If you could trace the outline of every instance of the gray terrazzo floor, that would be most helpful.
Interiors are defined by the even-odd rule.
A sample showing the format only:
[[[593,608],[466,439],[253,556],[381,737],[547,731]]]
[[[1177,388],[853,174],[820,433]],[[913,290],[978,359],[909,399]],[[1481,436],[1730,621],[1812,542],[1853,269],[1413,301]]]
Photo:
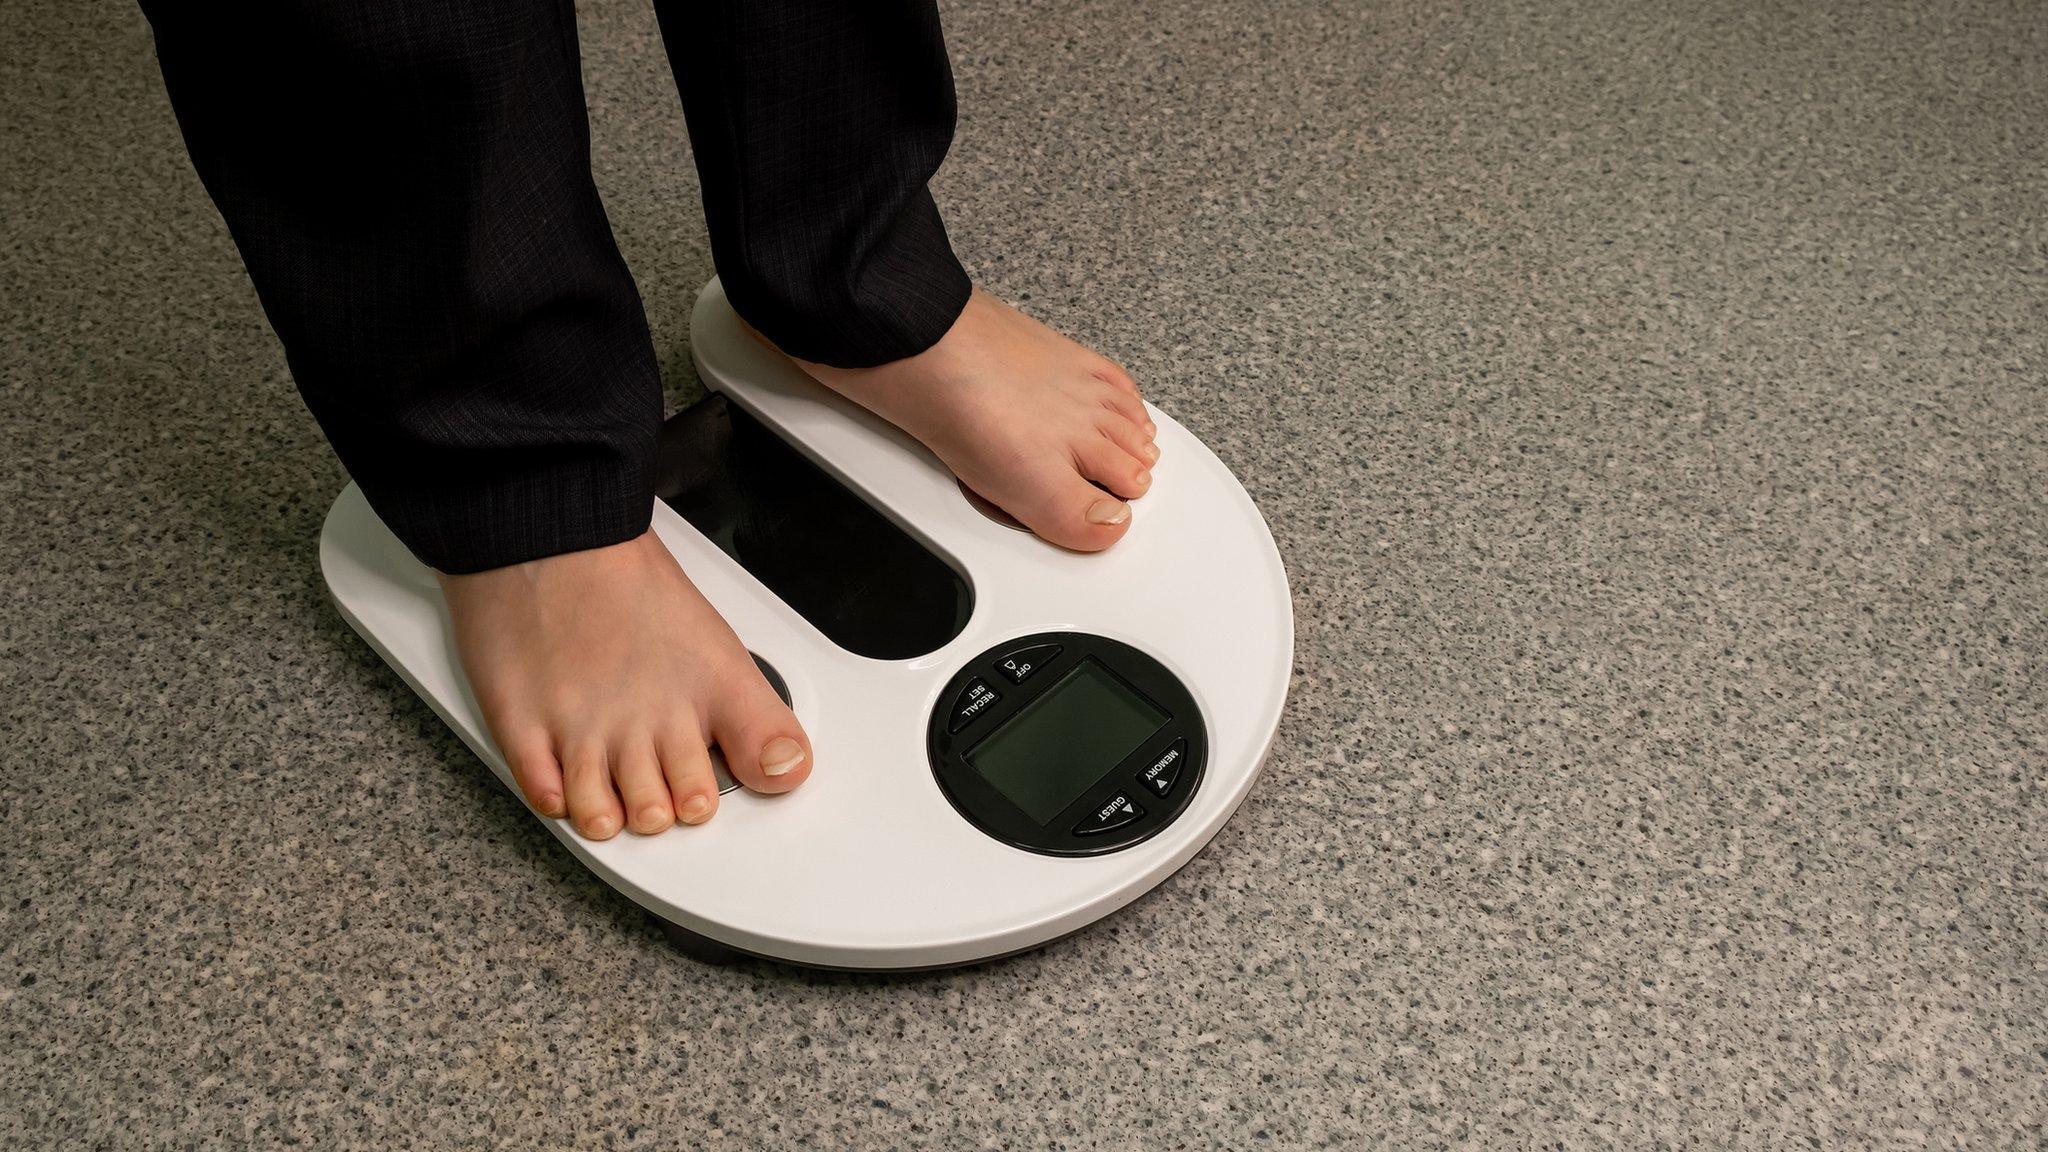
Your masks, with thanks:
[[[311,544],[343,475],[303,411],[226,234],[183,156],[140,15],[124,3],[35,0],[0,19],[0,827],[0,1143],[10,1148],[522,1146],[831,1148],[2040,1147],[2048,1111],[2048,83],[2048,7],[2037,3],[1249,2],[948,3],[964,118],[939,190],[964,259],[984,283],[1114,355],[1241,474],[1270,519],[1294,580],[1299,639],[1294,690],[1265,781],[1209,851],[1145,902],[1054,949],[972,971],[893,980],[697,965],[583,872],[331,612]],[[649,306],[676,404],[693,394],[685,309],[710,266],[682,124],[647,6],[621,0],[581,6],[600,183]]]

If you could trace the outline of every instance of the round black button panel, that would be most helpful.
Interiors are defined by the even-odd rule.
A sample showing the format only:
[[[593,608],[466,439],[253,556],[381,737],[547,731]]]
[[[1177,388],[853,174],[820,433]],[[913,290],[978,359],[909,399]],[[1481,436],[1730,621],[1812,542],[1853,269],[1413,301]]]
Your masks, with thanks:
[[[1020,848],[1049,855],[1088,856],[1119,850],[1147,840],[1179,816],[1201,784],[1206,760],[1206,725],[1191,694],[1168,669],[1138,649],[1107,638],[1073,631],[1020,636],[985,651],[957,672],[938,697],[928,728],[928,754],[940,789],[964,817],[993,837]],[[1036,821],[996,789],[967,762],[966,755],[1032,701],[1091,659],[1168,716],[1164,724],[1049,821]]]

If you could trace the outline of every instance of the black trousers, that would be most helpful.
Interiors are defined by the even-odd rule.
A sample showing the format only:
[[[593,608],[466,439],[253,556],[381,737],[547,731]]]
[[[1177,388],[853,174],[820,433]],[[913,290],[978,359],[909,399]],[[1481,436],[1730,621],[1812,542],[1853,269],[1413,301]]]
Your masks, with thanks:
[[[632,538],[651,515],[653,444],[663,411],[656,361],[638,292],[616,247],[593,181],[571,0],[144,0],[169,93],[196,168],[230,228],[308,405],[374,508],[421,560],[446,572],[469,572]],[[870,366],[917,353],[934,343],[960,314],[970,290],[926,186],[950,144],[955,112],[951,72],[932,0],[655,0],[693,141],[716,265],[735,309],[789,354],[837,366]]]

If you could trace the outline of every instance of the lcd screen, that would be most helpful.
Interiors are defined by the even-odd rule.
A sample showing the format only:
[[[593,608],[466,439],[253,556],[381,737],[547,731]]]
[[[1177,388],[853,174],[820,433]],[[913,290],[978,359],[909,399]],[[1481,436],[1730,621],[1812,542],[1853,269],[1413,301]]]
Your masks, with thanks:
[[[966,754],[967,762],[999,792],[1040,824],[1050,821],[1165,724],[1167,715],[1095,660],[1089,658]]]

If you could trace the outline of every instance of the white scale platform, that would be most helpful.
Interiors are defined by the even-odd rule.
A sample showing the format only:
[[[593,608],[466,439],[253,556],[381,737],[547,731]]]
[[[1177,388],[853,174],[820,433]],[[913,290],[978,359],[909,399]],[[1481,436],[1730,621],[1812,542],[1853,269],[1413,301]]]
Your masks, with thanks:
[[[708,824],[589,842],[565,820],[542,821],[598,877],[675,928],[741,952],[816,967],[895,970],[952,966],[1011,954],[1055,940],[1112,913],[1165,880],[1211,840],[1251,789],[1276,731],[1291,672],[1292,616],[1287,580],[1269,530],[1241,485],[1207,447],[1155,408],[1161,457],[1124,540],[1103,554],[1074,554],[986,518],[969,504],[947,469],[912,439],[820,386],[745,333],[715,279],[702,291],[693,316],[692,347],[702,377],[958,569],[971,585],[975,606],[963,631],[939,649],[912,659],[885,661],[854,655],[827,638],[665,504],[655,505],[653,528],[747,646],[782,675],[817,757],[809,782],[783,797],[730,791]],[[963,819],[940,789],[927,754],[927,723],[946,685],[968,660],[1008,639],[1051,630],[1093,633],[1140,648],[1180,678],[1206,717],[1208,768],[1186,809],[1155,836],[1117,852],[1074,858],[1043,855],[1005,844]],[[516,784],[485,728],[454,654],[448,619],[433,577],[387,530],[352,484],[330,510],[319,545],[322,569],[339,612],[516,794]]]

